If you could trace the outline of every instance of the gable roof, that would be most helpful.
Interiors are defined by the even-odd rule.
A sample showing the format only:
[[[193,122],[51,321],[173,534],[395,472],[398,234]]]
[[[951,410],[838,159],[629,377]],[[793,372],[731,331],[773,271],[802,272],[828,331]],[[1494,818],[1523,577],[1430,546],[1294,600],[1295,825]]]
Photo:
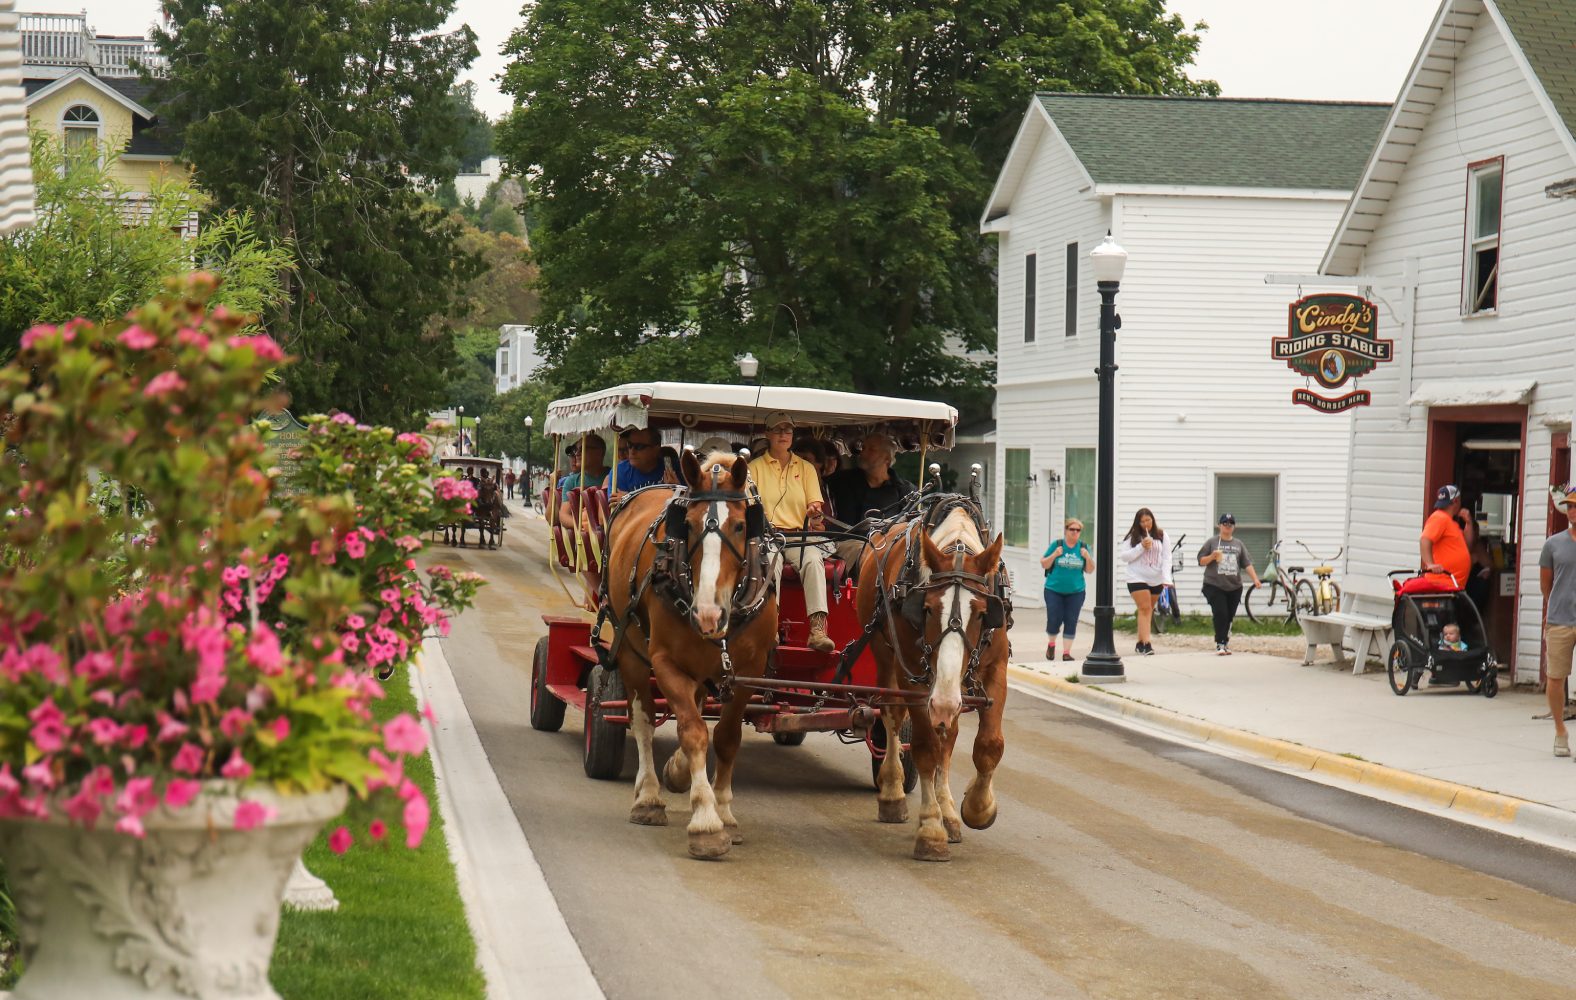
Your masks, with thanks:
[[[1381,130],[1389,110],[1389,104],[1271,99],[1041,93],[1035,95],[985,210],[985,223],[1006,213],[1041,135],[1056,134],[1076,158],[1090,185],[1100,188],[1213,188],[1349,192],[1360,178],[1366,153]]]
[[[1320,273],[1354,275],[1432,113],[1447,92],[1459,59],[1475,30],[1487,19],[1501,29],[1510,50],[1563,142],[1576,158],[1576,0],[1443,0],[1357,187],[1321,264]]]
[[[27,104],[30,106],[43,98],[76,82],[83,82],[107,97],[124,106],[134,114],[150,120],[156,116],[136,99],[112,85],[110,81],[96,76],[85,69],[77,68],[54,80],[26,80]],[[125,81],[133,83],[138,81]]]

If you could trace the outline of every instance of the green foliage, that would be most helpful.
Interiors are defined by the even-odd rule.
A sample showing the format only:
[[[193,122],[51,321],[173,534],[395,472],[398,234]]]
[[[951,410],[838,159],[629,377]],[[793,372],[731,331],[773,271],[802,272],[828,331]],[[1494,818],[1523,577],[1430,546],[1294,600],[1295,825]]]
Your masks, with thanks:
[[[451,179],[469,128],[451,95],[457,73],[476,57],[470,28],[440,34],[454,0],[166,0],[167,23],[154,34],[171,68],[157,89],[161,118],[181,135],[184,156],[220,206],[251,210],[261,228],[298,248],[300,274],[286,277],[284,304],[264,312],[265,324],[302,363],[289,370],[285,381],[298,410],[346,409],[372,422],[414,429],[442,399],[452,347],[430,324],[451,311],[455,292],[475,274],[478,263],[459,249],[460,224],[420,194],[417,178],[439,183]]]
[[[543,311],[536,324],[555,379],[572,392],[630,377],[735,380],[732,357],[748,349],[761,359],[763,381],[955,398],[993,373],[946,350],[949,334],[968,350],[994,349],[995,295],[993,248],[978,232],[978,215],[1034,89],[1127,93],[1214,93],[1217,87],[1185,76],[1200,39],[1157,0],[980,0],[870,4],[853,0],[763,0],[755,3],[540,0],[505,48],[514,59],[503,82],[518,107],[498,129],[502,155],[528,178],[532,249],[540,265]]]
[[[455,170],[446,172],[475,173],[479,171],[483,160],[492,155],[494,148],[494,131],[491,123],[475,104],[476,85],[469,81],[465,81],[452,88],[448,96],[448,111],[457,119],[459,136],[453,151]]]
[[[496,397],[478,435],[478,453],[490,456],[504,455],[523,459],[526,454],[525,416],[531,416],[535,424],[530,439],[532,464],[539,469],[550,466],[553,459],[552,441],[543,433],[546,406],[562,394],[555,385],[533,378]]]
[[[261,235],[249,212],[209,212],[210,200],[179,175],[156,180],[142,199],[132,200],[128,189],[114,178],[118,153],[108,150],[102,163],[97,157],[66,157],[57,140],[38,130],[32,134],[32,172],[35,179],[37,223],[0,240],[0,361],[14,353],[23,330],[37,323],[59,323],[79,316],[94,320],[117,318],[156,295],[168,279],[201,267],[224,278],[214,302],[248,314],[257,314],[282,302],[282,277],[295,266],[289,247]],[[179,230],[195,217],[200,223],[195,238],[184,238]]]

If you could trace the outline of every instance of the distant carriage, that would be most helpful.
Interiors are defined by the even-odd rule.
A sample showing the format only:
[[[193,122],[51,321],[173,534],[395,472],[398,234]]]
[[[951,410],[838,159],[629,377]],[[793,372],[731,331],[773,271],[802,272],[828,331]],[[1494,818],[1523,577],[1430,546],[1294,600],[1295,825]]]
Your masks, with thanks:
[[[471,503],[471,511],[468,519],[438,526],[437,530],[446,544],[464,547],[467,533],[472,530],[476,531],[478,538],[477,546],[495,549],[500,546],[504,529],[502,521],[506,514],[499,480],[504,468],[501,460],[474,456],[468,457],[452,456],[439,459],[439,467],[444,470],[459,470],[463,476],[475,486],[478,496]]]

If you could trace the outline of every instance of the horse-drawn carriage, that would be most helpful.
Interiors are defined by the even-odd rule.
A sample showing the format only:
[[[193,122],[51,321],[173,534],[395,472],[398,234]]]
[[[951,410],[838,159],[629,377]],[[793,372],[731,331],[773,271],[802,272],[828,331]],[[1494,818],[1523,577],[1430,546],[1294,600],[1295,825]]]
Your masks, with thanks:
[[[545,429],[559,445],[600,432],[652,427],[682,453],[682,482],[651,486],[611,499],[592,486],[548,496],[550,566],[568,576],[591,565],[602,570],[597,617],[543,616],[549,632],[537,644],[531,673],[530,724],[539,731],[557,731],[570,705],[585,713],[584,770],[591,778],[616,779],[623,768],[626,731],[635,731],[640,757],[631,823],[665,824],[650,745],[652,729],[671,718],[679,724],[681,747],[661,770],[668,789],[691,792],[690,852],[697,857],[718,857],[739,840],[731,811],[731,775],[742,722],[790,747],[817,731],[869,749],[883,822],[907,820],[906,792],[925,784],[916,858],[945,860],[964,823],[983,829],[996,817],[990,775],[1001,755],[1000,718],[1005,691],[1009,597],[999,538],[991,542],[975,496],[941,493],[938,476],[893,511],[839,513],[862,523],[786,532],[768,523],[746,461],[732,446],[762,432],[767,413],[790,412],[797,426],[836,448],[880,428],[900,450],[927,453],[950,447],[957,411],[945,404],[801,388],[653,383],[626,385],[550,404]],[[783,550],[861,536],[869,533],[857,568],[826,558],[830,652],[812,648],[803,588]],[[982,711],[974,756],[978,772],[959,815],[946,782],[960,711]],[[717,777],[707,782],[705,719],[716,719]],[[697,454],[692,446],[720,435],[730,447]]]
[[[437,530],[446,544],[464,547],[466,534],[473,529],[478,533],[477,546],[495,550],[501,545],[504,528],[502,521],[506,514],[500,485],[503,473],[503,462],[497,459],[475,456],[447,456],[439,459],[439,467],[444,470],[459,470],[462,476],[475,487],[478,496],[470,503],[470,515],[468,520],[438,526]]]

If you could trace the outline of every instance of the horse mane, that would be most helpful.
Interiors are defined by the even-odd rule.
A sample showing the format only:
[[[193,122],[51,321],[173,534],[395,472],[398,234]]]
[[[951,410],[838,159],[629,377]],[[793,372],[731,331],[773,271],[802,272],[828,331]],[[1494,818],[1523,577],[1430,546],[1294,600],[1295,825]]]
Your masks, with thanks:
[[[944,553],[960,542],[971,556],[984,551],[985,546],[972,516],[961,506],[950,511],[929,535],[931,539]],[[917,566],[921,583],[929,582],[930,570],[922,558]]]
[[[702,474],[702,489],[710,488],[709,471],[715,465],[720,465],[723,470],[723,476],[727,477],[730,473],[734,463],[740,457],[731,452],[720,450],[709,452],[702,459],[697,452]]]

